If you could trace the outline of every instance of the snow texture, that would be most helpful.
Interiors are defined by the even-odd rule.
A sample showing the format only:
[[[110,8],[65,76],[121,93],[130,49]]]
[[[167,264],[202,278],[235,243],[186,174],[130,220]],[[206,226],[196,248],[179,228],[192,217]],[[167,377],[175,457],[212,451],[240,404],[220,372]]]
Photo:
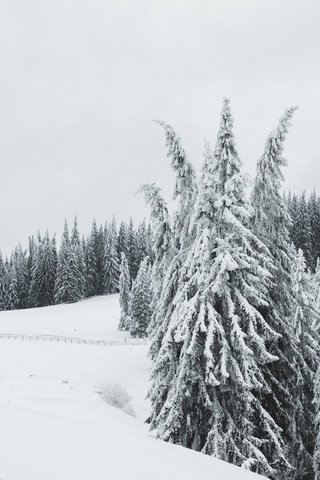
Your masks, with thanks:
[[[147,433],[148,427],[144,422],[149,412],[149,406],[145,398],[149,374],[146,345],[132,346],[99,347],[87,345],[0,340],[1,383],[0,408],[0,479],[5,480],[103,480],[107,478],[118,479],[160,480],[164,479],[187,480],[250,480],[260,476],[208,456],[152,438]],[[106,339],[123,338],[125,334],[117,330],[120,313],[117,294],[112,296],[95,298],[76,304],[21,311],[0,312],[0,332],[11,331],[34,334],[46,333]],[[119,384],[132,397],[131,404],[136,413],[135,418],[106,403],[100,394],[105,384]]]

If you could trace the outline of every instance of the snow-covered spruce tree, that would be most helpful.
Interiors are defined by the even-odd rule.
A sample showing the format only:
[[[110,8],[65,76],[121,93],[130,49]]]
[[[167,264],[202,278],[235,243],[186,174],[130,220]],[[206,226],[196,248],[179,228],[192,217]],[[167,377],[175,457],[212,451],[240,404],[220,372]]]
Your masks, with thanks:
[[[249,229],[251,208],[245,198],[245,184],[240,172],[241,163],[236,150],[232,130],[233,123],[230,111],[229,101],[225,99],[217,143],[214,155],[208,153],[205,157],[194,223],[196,234],[183,268],[184,273],[174,299],[175,306],[153,368],[150,395],[152,405],[151,426],[157,428],[157,433],[160,438],[197,450],[275,478],[280,465],[287,465],[281,439],[281,431],[267,410],[261,405],[260,398],[262,391],[269,392],[270,388],[261,374],[261,367],[278,359],[266,349],[270,340],[278,338],[277,332],[271,329],[259,310],[268,306],[268,290],[271,275],[263,264],[269,265],[268,251]]]
[[[82,256],[83,266],[84,288],[84,295],[86,298],[92,295],[88,292],[90,291],[91,293],[94,283],[94,279],[93,275],[89,274],[89,279],[87,276],[87,243],[85,238],[83,234],[81,240],[81,244]],[[89,291],[88,289],[89,286]]]
[[[6,310],[7,308],[7,303],[6,298],[7,300],[8,282],[8,275],[3,258],[1,251],[0,254],[0,311]]]
[[[7,303],[6,308],[6,310],[15,310],[19,308],[19,300],[17,286],[17,274],[15,266],[12,262],[11,264],[8,265],[8,286],[6,302]]]
[[[142,338],[147,337],[148,326],[151,318],[151,295],[150,279],[148,267],[149,259],[145,258],[141,264],[136,278],[133,284],[132,288],[130,304],[130,332],[132,336]]]
[[[100,295],[104,292],[103,280],[104,258],[104,250],[105,246],[104,237],[104,233],[102,227],[98,228],[94,218],[93,222],[90,239],[94,253],[96,273],[95,278],[95,295]]]
[[[70,240],[68,228],[67,221],[65,221],[64,230],[62,238],[58,255],[57,267],[55,283],[55,291],[54,295],[55,299],[55,303],[69,303],[73,301],[73,299],[71,296],[71,292],[70,285],[72,281],[72,274],[70,266]]]
[[[37,249],[37,245],[34,236],[32,236],[28,238],[28,242],[27,261],[27,265],[29,280],[29,285],[31,285],[32,277],[35,266],[35,262]],[[29,294],[28,307],[32,307],[32,305],[30,297],[30,291]]]
[[[179,249],[181,245],[184,246],[185,241],[188,245],[192,237],[190,234],[190,223],[197,192],[197,188],[195,172],[193,166],[188,159],[185,151],[182,146],[180,137],[177,136],[173,128],[164,122],[160,121],[159,123],[164,129],[166,141],[166,146],[168,150],[167,156],[171,159],[171,166],[176,175],[176,179],[173,199],[179,199],[173,222],[173,230],[176,249]]]
[[[114,218],[112,222],[107,230],[105,247],[104,256],[104,263],[103,276],[104,292],[107,294],[113,294],[119,292],[119,262],[117,250],[117,232],[115,220]]]
[[[83,250],[79,232],[78,228],[77,217],[75,217],[72,231],[70,241],[71,260],[72,260],[71,268],[73,273],[74,280],[75,294],[75,301],[79,300],[84,298],[86,293],[86,284],[85,273],[86,269]]]
[[[263,396],[262,403],[282,429],[282,436],[286,446],[287,454],[290,463],[293,467],[290,478],[296,478],[297,466],[310,456],[312,448],[305,452],[306,446],[300,442],[304,428],[304,424],[299,424],[296,414],[300,406],[300,402],[296,395],[296,390],[301,378],[308,383],[308,377],[305,373],[308,369],[301,347],[297,342],[294,334],[293,323],[296,303],[293,288],[293,275],[295,259],[295,252],[290,242],[289,231],[291,224],[289,213],[281,195],[281,190],[283,179],[281,168],[286,162],[282,155],[285,138],[296,106],[286,110],[277,127],[268,137],[264,152],[257,165],[257,174],[255,180],[252,197],[255,214],[253,227],[254,231],[270,250],[276,270],[273,282],[269,291],[271,300],[269,307],[263,312],[270,326],[279,332],[282,336],[276,341],[270,342],[269,347],[271,352],[280,360],[266,366],[263,370],[263,374],[271,388],[271,392]],[[311,463],[305,472],[307,478],[313,475]],[[286,478],[286,473],[279,472],[279,478]]]
[[[313,301],[313,306],[314,304],[315,309],[320,311],[320,258],[318,257],[317,261],[314,275],[312,276],[311,283],[311,293]]]
[[[131,217],[130,218],[129,225],[127,231],[127,257],[129,268],[131,283],[133,283],[133,282],[136,277],[138,270],[139,267],[137,263],[136,254],[136,232],[133,225],[133,221]]]
[[[311,235],[311,243],[312,263],[311,265],[312,271],[315,271],[317,260],[320,256],[320,203],[319,198],[317,198],[315,190],[311,194],[308,203],[308,210],[310,223]]]
[[[15,267],[17,282],[18,309],[22,309],[27,308],[29,295],[30,286],[28,270],[27,261],[27,257],[26,253],[19,244],[15,249],[13,255],[12,261]]]
[[[139,224],[136,236],[136,248],[137,262],[139,266],[144,259],[149,254],[148,249],[149,248],[148,244],[146,226],[145,220],[144,220]]]
[[[55,238],[50,239],[48,231],[38,245],[35,257],[31,283],[30,287],[29,304],[34,307],[40,307],[54,304],[54,291],[57,263],[57,256]]]
[[[171,224],[167,205],[160,193],[160,188],[153,184],[146,184],[141,186],[139,191],[143,193],[146,203],[150,205],[151,215],[150,213],[153,236],[153,243],[154,261],[152,267],[152,279],[151,283],[152,297],[152,311],[154,312],[158,303],[160,298],[165,276],[174,254]],[[158,326],[157,319],[154,315],[150,321],[149,330],[149,336],[154,340]],[[152,357],[156,354],[151,353]],[[159,349],[157,348],[155,352]]]
[[[290,194],[287,201],[288,211],[291,221],[289,225],[289,232],[291,241],[293,242],[296,247],[297,245],[298,237],[299,233],[297,230],[297,220],[299,205],[298,198],[296,194],[292,194],[292,198]]]
[[[119,330],[129,330],[130,326],[130,284],[131,286],[129,270],[127,259],[124,252],[122,252],[121,257],[119,284],[120,298],[119,297],[121,314],[119,325]]]
[[[163,122],[159,122],[164,128],[166,139],[166,145],[168,149],[168,157],[171,158],[171,165],[176,176],[174,194],[174,198],[177,202],[177,209],[174,216],[172,235],[172,260],[168,265],[163,279],[161,288],[154,298],[152,319],[150,324],[151,342],[149,353],[152,359],[156,358],[164,335],[174,308],[173,299],[181,281],[180,274],[180,269],[185,260],[190,245],[193,239],[193,233],[190,229],[190,224],[193,214],[197,191],[196,179],[194,169],[187,157],[186,153],[181,144],[181,141],[174,131],[172,127]]]
[[[315,395],[314,400],[316,412],[317,412],[316,417],[316,428],[317,434],[314,452],[313,461],[314,476],[315,480],[320,480],[320,369],[319,367],[315,378],[314,387],[314,391]]]
[[[138,273],[141,261],[141,257],[139,233],[138,230],[134,230],[133,232],[132,247],[132,251],[131,249],[132,254],[131,261],[133,278],[135,279]]]
[[[77,279],[75,279],[74,264],[68,228],[67,221],[65,222],[64,230],[58,256],[57,269],[55,283],[55,303],[71,303],[77,301],[81,296],[79,291]]]
[[[153,237],[151,224],[149,222],[147,229],[147,256],[149,257],[150,261],[150,266],[153,265],[155,254],[154,255],[153,244]]]
[[[123,252],[127,258],[128,254],[128,230],[126,224],[123,222],[121,222],[119,229],[117,241],[117,246],[118,258],[120,259],[122,258],[122,254]]]
[[[86,295],[89,297],[94,296],[96,293],[97,266],[96,262],[96,258],[92,236],[90,236],[85,240],[84,254],[85,268],[86,290]]]
[[[302,372],[302,375],[298,375],[298,381],[295,391],[296,408],[295,413],[295,423],[298,427],[295,433],[295,437],[299,451],[299,460],[296,464],[295,478],[299,479],[308,478],[313,478],[312,466],[312,455],[315,443],[315,435],[314,426],[316,414],[314,402],[314,393],[313,384],[316,371],[319,365],[320,345],[320,337],[319,333],[320,321],[320,312],[314,308],[310,276],[306,271],[306,264],[303,251],[299,249],[293,272],[293,287],[295,302],[295,312],[293,325],[296,341],[300,348],[305,362],[303,370],[301,369],[299,360],[295,359],[297,372]]]
[[[296,219],[296,223],[295,227],[297,234],[296,233],[295,245],[297,249],[302,249],[308,266],[312,268],[312,238],[310,220],[309,210],[305,196],[305,192],[303,192],[299,199],[298,208]]]

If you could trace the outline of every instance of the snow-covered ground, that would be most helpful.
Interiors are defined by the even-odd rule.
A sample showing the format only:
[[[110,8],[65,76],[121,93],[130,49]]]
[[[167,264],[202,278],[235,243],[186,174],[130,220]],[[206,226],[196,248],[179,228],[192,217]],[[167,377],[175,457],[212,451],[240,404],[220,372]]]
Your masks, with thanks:
[[[93,339],[108,339],[108,340],[129,338],[128,332],[120,332],[116,329],[119,315],[118,296],[116,295],[96,297],[74,304],[59,305],[45,308],[38,308],[16,311],[10,311],[0,312],[0,333],[14,333],[35,334],[62,335]]]
[[[124,479],[155,480],[161,479],[188,480],[248,480],[260,477],[210,457],[154,439],[149,433],[144,421],[150,411],[145,397],[149,374],[146,345],[134,345],[103,346],[5,340],[0,341],[0,480],[120,480]],[[119,315],[118,296],[109,296],[90,299],[77,304],[22,311],[0,313],[0,333],[52,334],[94,339],[121,339],[129,335],[116,331]],[[129,392],[136,417],[132,417],[120,410],[107,404],[99,393],[111,382],[117,382]]]

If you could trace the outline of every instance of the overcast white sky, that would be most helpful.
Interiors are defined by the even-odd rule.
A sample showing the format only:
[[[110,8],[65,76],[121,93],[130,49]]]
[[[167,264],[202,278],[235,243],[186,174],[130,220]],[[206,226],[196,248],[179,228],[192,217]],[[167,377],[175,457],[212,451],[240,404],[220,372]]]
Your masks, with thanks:
[[[87,232],[94,216],[102,223],[115,213],[118,219],[126,219],[132,214],[137,220],[147,214],[142,199],[134,194],[141,183],[155,182],[161,186],[166,197],[170,198],[173,179],[165,152],[162,130],[151,120],[157,118],[172,124],[181,137],[190,158],[198,169],[201,163],[204,137],[215,143],[223,95],[231,98],[237,144],[246,171],[253,174],[256,160],[261,155],[266,138],[286,106],[299,105],[287,142],[285,151],[289,164],[285,174],[287,187],[299,191],[316,187],[320,191],[320,127],[319,116],[320,94],[320,2],[315,0],[102,0],[1,0],[0,7],[0,155],[1,160],[0,217],[1,225],[0,246],[6,254],[18,241],[24,242],[29,234],[47,227],[60,235],[65,217],[70,220],[77,213],[81,230]]]

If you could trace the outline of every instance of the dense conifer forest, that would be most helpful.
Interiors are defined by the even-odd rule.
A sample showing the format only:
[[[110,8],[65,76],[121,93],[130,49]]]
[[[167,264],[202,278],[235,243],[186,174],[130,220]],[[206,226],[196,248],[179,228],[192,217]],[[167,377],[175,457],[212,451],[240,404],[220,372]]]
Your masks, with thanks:
[[[121,270],[121,257],[125,261],[130,275],[128,289],[137,276],[141,262],[147,257],[152,263],[153,255],[151,249],[151,228],[142,221],[136,229],[131,218],[129,224],[122,222],[118,229],[114,218],[103,226],[97,224],[93,221],[91,233],[88,237],[80,236],[76,217],[70,231],[66,220],[61,241],[58,248],[56,236],[50,236],[48,231],[43,235],[39,234],[29,237],[28,248],[24,250],[19,244],[9,257],[4,259],[0,254],[0,310],[22,309],[74,302],[96,295],[119,293],[119,277]]]

